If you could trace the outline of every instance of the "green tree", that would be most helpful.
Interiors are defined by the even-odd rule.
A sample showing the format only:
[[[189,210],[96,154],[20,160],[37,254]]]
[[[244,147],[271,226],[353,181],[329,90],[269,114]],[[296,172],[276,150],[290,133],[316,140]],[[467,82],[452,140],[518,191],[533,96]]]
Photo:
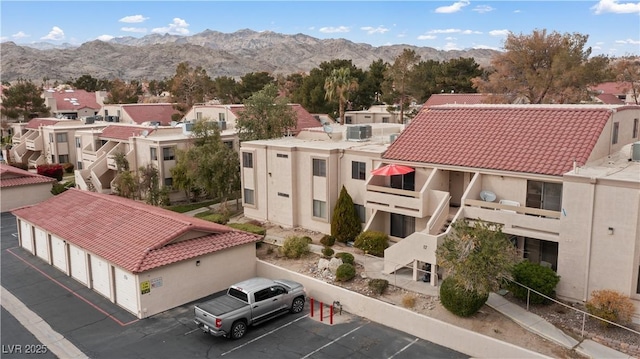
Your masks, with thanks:
[[[409,85],[413,68],[420,60],[420,56],[415,53],[415,50],[408,49],[404,49],[402,54],[397,57],[392,65],[387,70],[385,75],[388,91],[387,89],[385,98],[390,98],[392,102],[399,101],[400,109],[400,114],[399,121],[404,123],[404,109],[408,104],[408,92],[410,88]]]
[[[287,130],[295,128],[297,120],[296,114],[288,104],[286,99],[278,96],[278,91],[275,84],[269,84],[244,101],[244,109],[239,113],[236,125],[238,136],[241,141],[248,141],[252,140],[277,138],[285,135]]]
[[[275,84],[275,80],[269,73],[265,72],[251,72],[246,74],[240,78],[240,84],[238,90],[239,101],[243,101],[262,89],[269,84]]]
[[[72,84],[75,89],[81,89],[90,92],[94,92],[100,90],[98,87],[98,79],[94,78],[90,75],[89,74],[85,74],[73,82]]]
[[[222,76],[214,79],[212,84],[213,88],[213,95],[219,99],[223,104],[233,104],[238,103],[238,89],[239,85],[234,78],[226,76]]]
[[[590,58],[592,48],[584,48],[589,35],[552,32],[548,34],[546,30],[534,30],[531,35],[518,35],[511,33],[506,38],[503,52],[495,56],[491,62],[494,71],[485,78],[479,77],[473,80],[474,86],[482,93],[494,94],[493,102],[512,103],[516,100],[523,99],[532,104],[557,103],[578,103],[583,100],[589,100],[588,86],[599,83],[606,75],[607,58],[601,56]]]
[[[343,186],[340,193],[333,212],[331,224],[331,234],[337,241],[345,243],[349,241],[354,241],[357,236],[361,233],[362,229],[360,219],[354,205],[352,198],[344,186]]]
[[[311,70],[308,76],[304,77],[302,83],[294,92],[292,98],[293,102],[300,104],[311,113],[333,113],[336,109],[337,102],[327,102],[324,87],[326,80],[334,69],[345,68],[349,68],[352,75],[357,74],[359,70],[350,60],[339,59],[335,59],[329,62],[322,62],[318,67]]]
[[[362,96],[364,97],[364,107],[367,108],[374,104],[377,105],[381,104],[382,96],[383,96],[382,85],[384,81],[384,75],[389,64],[384,62],[382,59],[378,59],[370,64],[368,70],[364,73],[364,77],[363,81],[359,83],[358,92]]]
[[[127,83],[119,79],[116,79],[111,82],[109,93],[105,99],[105,103],[110,104],[125,104],[138,103],[140,95],[142,95],[142,87],[137,81],[133,81],[129,83]]]
[[[325,91],[325,98],[331,101],[337,98],[338,102],[340,123],[344,125],[345,105],[349,99],[350,93],[358,88],[357,80],[351,76],[350,69],[345,67],[346,68],[341,68],[332,70],[331,74],[326,78],[324,87]]]
[[[204,103],[209,98],[212,87],[212,83],[211,79],[203,68],[199,66],[193,69],[187,62],[183,62],[177,65],[175,76],[170,81],[170,90],[173,98],[173,102],[177,104],[174,107],[184,116],[196,103]]]
[[[2,105],[0,108],[0,113],[10,119],[16,120],[21,119],[26,120],[37,117],[48,116],[51,110],[45,105],[45,101],[42,95],[42,91],[34,84],[29,80],[24,80],[20,79],[17,83],[2,91]]]
[[[640,57],[627,56],[617,60],[612,67],[612,71],[617,81],[623,83],[623,91],[631,92],[634,102],[636,105],[640,104]]]

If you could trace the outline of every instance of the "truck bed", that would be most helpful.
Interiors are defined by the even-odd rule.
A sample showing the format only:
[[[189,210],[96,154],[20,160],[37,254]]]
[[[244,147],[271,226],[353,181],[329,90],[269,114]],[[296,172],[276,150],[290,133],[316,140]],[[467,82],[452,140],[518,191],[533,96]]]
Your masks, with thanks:
[[[223,295],[213,299],[195,306],[199,308],[206,312],[215,316],[219,316],[226,313],[236,310],[249,305],[242,301],[228,295]]]

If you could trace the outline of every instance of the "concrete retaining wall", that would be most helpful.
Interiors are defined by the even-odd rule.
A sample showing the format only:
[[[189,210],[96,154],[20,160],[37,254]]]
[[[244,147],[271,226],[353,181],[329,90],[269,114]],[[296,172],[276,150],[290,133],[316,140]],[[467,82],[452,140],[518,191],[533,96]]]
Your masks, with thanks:
[[[304,285],[308,296],[325,303],[340,302],[344,311],[371,320],[431,342],[438,344],[477,358],[549,358],[544,355],[462,328],[417,313],[410,310],[362,295],[305,275],[290,271],[257,259],[257,275],[262,277],[292,279]]]

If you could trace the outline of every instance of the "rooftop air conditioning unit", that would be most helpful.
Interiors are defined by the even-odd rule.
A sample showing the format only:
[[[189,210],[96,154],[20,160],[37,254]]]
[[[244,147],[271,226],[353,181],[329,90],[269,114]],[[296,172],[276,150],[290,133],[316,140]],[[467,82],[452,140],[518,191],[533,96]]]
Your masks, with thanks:
[[[347,140],[360,141],[364,141],[370,139],[372,135],[372,130],[371,125],[362,125],[358,126],[351,126],[347,128]]]
[[[392,143],[396,140],[399,135],[398,133],[393,133],[395,134],[391,134],[389,138],[390,139],[390,143]]]
[[[89,116],[85,118],[85,124],[94,124],[96,119],[95,116]]]
[[[183,127],[182,125],[183,133],[183,134],[187,135],[191,133],[193,130],[194,123],[190,122],[184,122]]]

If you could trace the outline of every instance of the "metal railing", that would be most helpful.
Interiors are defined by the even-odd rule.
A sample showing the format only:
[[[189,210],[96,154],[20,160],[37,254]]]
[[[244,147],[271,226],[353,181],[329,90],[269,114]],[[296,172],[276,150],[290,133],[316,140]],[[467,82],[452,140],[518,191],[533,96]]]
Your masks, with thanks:
[[[531,291],[538,295],[546,299],[577,312],[582,314],[582,320],[581,337],[584,338],[585,328],[587,316],[607,323],[623,329],[628,331],[632,333],[640,335],[640,332],[608,320],[589,313],[566,304],[559,301],[535,290],[515,281],[510,281],[517,285],[526,289],[527,293],[526,310],[529,311]]]

